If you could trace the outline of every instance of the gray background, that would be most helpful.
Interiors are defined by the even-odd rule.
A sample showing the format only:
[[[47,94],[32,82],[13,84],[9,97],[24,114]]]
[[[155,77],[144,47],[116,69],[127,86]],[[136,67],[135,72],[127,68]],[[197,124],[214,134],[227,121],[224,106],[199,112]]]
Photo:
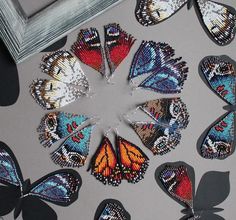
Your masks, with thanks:
[[[132,96],[130,87],[126,80],[131,62],[134,54],[142,40],[151,40],[169,43],[176,51],[176,57],[181,56],[188,64],[190,71],[181,96],[183,100],[187,105],[191,117],[189,127],[182,132],[181,144],[169,154],[162,156],[153,156],[151,152],[144,147],[139,139],[131,129],[122,122],[118,128],[120,135],[141,146],[150,159],[150,165],[143,181],[135,185],[129,184],[125,181],[117,188],[103,185],[86,171],[88,164],[78,170],[83,180],[79,198],[74,204],[67,208],[51,205],[58,214],[59,219],[82,220],[93,220],[96,209],[101,201],[108,198],[112,198],[120,200],[129,212],[133,220],[172,219],[179,219],[182,215],[179,211],[183,208],[177,203],[169,198],[159,187],[154,178],[154,173],[157,167],[163,163],[182,160],[195,168],[196,186],[204,173],[211,170],[222,171],[230,171],[231,192],[228,198],[219,206],[226,210],[220,213],[225,219],[233,219],[236,214],[235,206],[236,192],[236,174],[235,167],[236,153],[224,161],[210,160],[203,159],[199,156],[196,149],[196,142],[203,131],[217,118],[225,112],[222,107],[226,104],[212,92],[201,80],[198,73],[198,65],[200,60],[207,55],[220,55],[225,54],[236,60],[236,41],[225,47],[220,47],[216,45],[207,37],[200,24],[193,8],[189,12],[185,7],[173,17],[158,25],[146,28],[140,25],[136,20],[134,14],[135,0],[125,0],[124,2],[109,11],[87,23],[83,27],[96,27],[99,31],[103,41],[103,25],[113,22],[119,23],[123,29],[138,38],[129,55],[117,69],[112,80],[115,84],[107,84],[97,72],[86,66],[81,65],[89,79],[92,90],[95,94],[92,98],[83,98],[68,106],[60,109],[67,112],[82,113],[92,116],[98,116],[102,119],[94,131],[92,136],[88,161],[96,149],[101,139],[101,135],[103,131],[119,122],[119,116],[134,108],[134,105],[144,101],[162,97],[158,94],[142,90],[135,91]],[[29,94],[29,86],[35,78],[50,78],[39,70],[39,64],[43,53],[34,56],[18,66],[20,82],[20,95],[15,105],[0,108],[0,140],[4,142],[10,146],[18,159],[25,179],[29,177],[34,181],[46,174],[60,168],[50,160],[49,155],[57,146],[55,145],[48,149],[43,148],[39,143],[36,129],[42,117],[46,112],[37,105]],[[68,39],[65,49],[69,49],[72,44],[76,39],[79,29],[68,35]],[[220,1],[236,8],[235,0]],[[137,119],[144,120],[145,114],[133,116]],[[3,219],[13,219],[12,213]]]

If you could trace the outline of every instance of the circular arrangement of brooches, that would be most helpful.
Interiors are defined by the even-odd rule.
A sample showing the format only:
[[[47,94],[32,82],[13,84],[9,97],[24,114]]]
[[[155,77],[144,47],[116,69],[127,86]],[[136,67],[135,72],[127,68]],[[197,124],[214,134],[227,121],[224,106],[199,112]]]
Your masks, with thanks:
[[[118,24],[109,24],[104,27],[105,35],[105,44],[103,49],[98,31],[94,28],[84,29],[79,32],[78,39],[73,45],[71,51],[59,51],[48,54],[42,58],[41,70],[52,77],[50,80],[42,79],[35,80],[30,87],[30,92],[32,96],[41,107],[48,110],[57,109],[75,101],[81,97],[89,94],[90,86],[87,78],[81,67],[78,59],[83,63],[91,67],[109,79],[119,65],[129,53],[131,48],[135,41],[134,37],[122,30]],[[164,94],[177,94],[181,92],[184,82],[187,77],[188,68],[185,61],[181,61],[182,58],[173,58],[175,54],[174,49],[169,45],[165,43],[158,43],[151,41],[143,41],[134,56],[128,77],[128,80],[136,89],[141,88]],[[62,139],[65,139],[59,147],[51,153],[51,158],[54,162],[62,167],[79,167],[84,165],[89,153],[89,148],[91,135],[94,125],[88,116],[68,113],[59,111],[55,111],[45,114],[38,128],[40,143],[46,147],[50,147],[56,142]],[[127,118],[127,122],[140,138],[145,146],[152,151],[154,155],[162,155],[173,149],[179,144],[181,137],[180,131],[188,126],[189,116],[186,106],[178,96],[173,98],[163,98],[154,100],[150,100],[137,106],[137,109],[141,110],[152,118],[153,122],[132,121]],[[105,134],[101,142],[91,160],[89,167],[91,174],[103,183],[118,186],[124,179],[131,183],[136,183],[143,179],[146,171],[148,167],[149,159],[143,151],[136,145],[116,134],[116,143],[114,148],[108,137]],[[139,85],[135,80],[144,75],[148,75]],[[105,59],[106,57],[110,72],[108,75],[105,70]]]

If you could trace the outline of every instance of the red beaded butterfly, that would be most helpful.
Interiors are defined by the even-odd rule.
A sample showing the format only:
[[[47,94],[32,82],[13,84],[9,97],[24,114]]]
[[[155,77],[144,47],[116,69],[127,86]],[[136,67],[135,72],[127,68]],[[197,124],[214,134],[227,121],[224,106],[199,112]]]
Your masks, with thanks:
[[[178,162],[174,163],[169,163],[162,165],[158,167],[155,174],[156,180],[159,186],[173,199],[185,207],[182,211],[185,215],[182,219],[193,220],[199,219],[203,220],[216,219],[224,219],[214,213],[224,210],[216,207],[220,204],[226,199],[228,195],[230,190],[229,181],[229,172],[223,172],[211,171],[204,174],[200,181],[196,194],[195,193],[194,176],[194,172],[193,168],[183,162]]]
[[[99,72],[103,75],[105,75],[105,61],[104,56],[103,49],[101,45],[100,37],[98,31],[94,27],[89,29],[85,29],[81,30],[78,36],[77,40],[72,47],[72,52],[84,63]],[[105,36],[105,43],[104,47],[105,53],[110,71],[111,75],[119,65],[125,58],[128,54],[131,48],[135,41],[134,37],[126,32],[120,28],[119,24],[112,23],[104,26]]]

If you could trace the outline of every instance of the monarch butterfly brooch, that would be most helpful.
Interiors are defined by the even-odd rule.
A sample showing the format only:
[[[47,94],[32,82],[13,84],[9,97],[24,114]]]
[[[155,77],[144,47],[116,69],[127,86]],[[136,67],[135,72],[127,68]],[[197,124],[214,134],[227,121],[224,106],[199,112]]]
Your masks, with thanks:
[[[125,209],[121,202],[117,201],[119,200],[109,199],[105,199],[107,200],[102,201],[98,207],[95,214],[94,220],[106,220],[110,219],[115,220],[129,220],[131,219],[130,215]]]
[[[197,146],[199,152],[202,157],[209,159],[225,159],[233,153],[235,149],[235,108],[236,100],[235,96],[236,74],[236,64],[233,60],[226,56],[210,56],[203,58],[199,65],[199,73],[201,77],[208,87],[229,105],[228,107],[229,111],[217,120],[203,133],[199,139]]]
[[[76,171],[69,169],[62,169],[51,173],[43,177],[31,185],[30,179],[24,180],[18,163],[13,153],[8,146],[1,142],[0,143],[0,183],[4,185],[0,185],[0,216],[3,216],[9,213],[14,209],[14,220],[22,213],[23,220],[43,219],[57,220],[57,215],[54,210],[43,201],[44,200],[60,206],[68,206],[77,200],[79,190],[81,186],[82,182],[80,175]]]
[[[227,5],[221,4],[213,1],[207,0],[164,0],[138,0],[136,5],[135,14],[137,19],[139,23],[145,26],[155,25],[165,20],[173,15],[185,5],[187,4],[189,9],[194,5],[195,10],[199,19],[199,20],[208,36],[217,44],[221,46],[227,45],[234,39],[236,30],[235,26],[236,22],[236,12],[234,8]]]
[[[116,134],[116,152],[114,149],[110,141],[107,136],[104,136],[102,140],[100,145],[92,158],[88,170],[92,169],[91,170],[91,174],[93,175],[100,181],[105,185],[108,184],[113,186],[117,186],[121,183],[122,179],[126,179],[130,183],[136,183],[143,179],[149,164],[149,159],[139,147],[128,141]]]
[[[165,192],[174,200],[186,208],[181,211],[185,215],[182,219],[194,220],[199,219],[203,220],[208,219],[224,219],[215,213],[223,210],[223,209],[216,207],[224,201],[228,197],[230,190],[229,176],[229,172],[222,172],[212,171],[205,173],[201,179],[195,195],[195,182],[194,169],[190,166],[182,162],[178,162],[174,163],[167,163],[157,168],[155,175],[156,180],[161,189]]]

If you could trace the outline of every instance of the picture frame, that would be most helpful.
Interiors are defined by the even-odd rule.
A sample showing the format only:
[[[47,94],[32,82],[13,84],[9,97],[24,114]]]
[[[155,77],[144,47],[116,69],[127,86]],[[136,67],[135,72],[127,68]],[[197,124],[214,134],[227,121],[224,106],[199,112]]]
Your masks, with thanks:
[[[41,51],[59,39],[65,36],[70,32],[77,28],[84,23],[92,19],[103,12],[123,1],[124,0],[59,0],[55,1],[31,16],[27,16],[20,4],[17,0],[0,0],[0,36],[16,63],[19,63],[36,53]]]

